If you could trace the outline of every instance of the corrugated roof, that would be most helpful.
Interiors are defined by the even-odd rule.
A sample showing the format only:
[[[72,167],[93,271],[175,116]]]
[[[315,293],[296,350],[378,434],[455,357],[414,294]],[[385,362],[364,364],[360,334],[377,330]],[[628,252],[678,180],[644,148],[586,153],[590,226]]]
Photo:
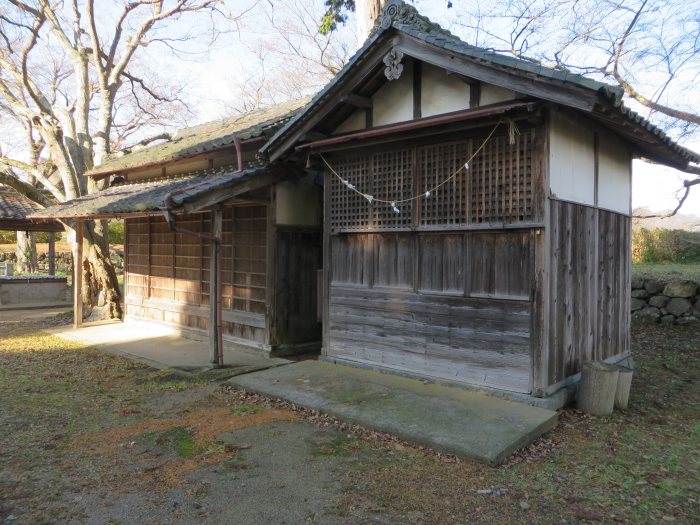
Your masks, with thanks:
[[[246,140],[266,135],[270,135],[290,118],[310,100],[306,98],[288,102],[271,107],[258,110],[179,130],[170,140],[134,151],[122,156],[109,159],[85,174],[91,176],[122,172],[128,169],[160,164],[178,159],[185,158],[233,144],[235,137]]]
[[[270,170],[267,166],[259,166],[250,168],[237,172],[232,165],[220,168],[193,172],[187,175],[174,178],[152,179],[142,182],[119,185],[32,213],[31,218],[115,217],[138,214],[156,214],[169,208],[175,208],[213,191],[235,186],[253,177]]]
[[[364,59],[368,51],[385,32],[392,29],[431,44],[437,47],[466,57],[477,62],[505,70],[514,70],[564,85],[571,85],[590,90],[600,95],[600,101],[604,107],[651,135],[672,154],[681,158],[686,162],[700,162],[700,155],[679,145],[653,124],[622,104],[623,92],[622,88],[601,82],[563,70],[551,68],[532,62],[470,45],[420,14],[414,7],[399,0],[389,0],[385,6],[383,13],[377,20],[372,34],[338,74],[320,91],[304,109],[298,112],[282,126],[260,150],[261,155],[266,155],[273,145],[278,142],[300,123],[318,102],[330,95],[331,91]]]

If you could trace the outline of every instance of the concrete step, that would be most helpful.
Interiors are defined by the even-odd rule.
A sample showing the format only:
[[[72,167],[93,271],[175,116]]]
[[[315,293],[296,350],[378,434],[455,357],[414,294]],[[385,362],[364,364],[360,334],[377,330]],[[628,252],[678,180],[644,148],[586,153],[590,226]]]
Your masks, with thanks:
[[[504,462],[514,451],[525,446],[556,426],[558,414],[554,411],[513,402],[484,394],[373,371],[315,361],[305,361],[235,377],[227,381],[236,387],[260,394],[283,399],[365,427],[393,434],[407,441],[428,446],[434,449],[494,465]]]

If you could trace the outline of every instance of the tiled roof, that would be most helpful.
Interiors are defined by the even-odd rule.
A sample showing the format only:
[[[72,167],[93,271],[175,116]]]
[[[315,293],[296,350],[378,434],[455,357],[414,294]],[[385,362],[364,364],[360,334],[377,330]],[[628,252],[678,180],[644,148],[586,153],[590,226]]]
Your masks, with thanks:
[[[26,217],[33,213],[42,210],[41,206],[35,203],[26,197],[18,193],[11,188],[4,186],[0,186],[0,229],[14,230],[49,231],[60,231],[64,228],[58,223],[51,221],[36,223]]]
[[[626,120],[631,125],[654,137],[654,141],[674,156],[676,161],[679,156],[686,162],[700,162],[700,155],[679,145],[653,124],[625,106],[622,102],[624,92],[620,87],[597,81],[559,69],[550,68],[534,62],[500,54],[490,50],[469,45],[456,36],[420,14],[414,7],[399,0],[389,0],[385,6],[383,13],[377,20],[371,36],[333,79],[318,93],[304,109],[298,112],[282,126],[260,150],[261,155],[266,155],[271,148],[301,122],[317,103],[329,96],[334,89],[353,69],[357,65],[365,59],[367,52],[385,32],[392,29],[433,45],[454,54],[458,54],[480,63],[506,70],[515,70],[534,77],[562,85],[570,85],[592,91],[600,95],[600,102],[606,111],[595,111],[603,122],[608,121],[608,113],[614,114],[613,118]],[[635,130],[628,130],[629,134]]]
[[[133,151],[122,156],[110,159],[86,173],[86,175],[101,175],[119,172],[135,168],[153,165],[188,157],[233,144],[235,138],[246,140],[266,135],[271,135],[275,131],[307,103],[309,99],[299,99],[268,108],[261,109],[180,130],[169,140],[158,144]]]
[[[45,209],[32,214],[31,218],[116,217],[133,214],[155,214],[170,208],[176,208],[209,192],[235,186],[255,176],[268,171],[268,167],[260,166],[254,167],[238,172],[231,165],[221,168],[200,171],[174,178],[153,179],[143,182],[119,185],[54,206]]]
[[[24,220],[31,213],[40,209],[40,206],[24,196],[9,188],[0,186],[0,219]]]

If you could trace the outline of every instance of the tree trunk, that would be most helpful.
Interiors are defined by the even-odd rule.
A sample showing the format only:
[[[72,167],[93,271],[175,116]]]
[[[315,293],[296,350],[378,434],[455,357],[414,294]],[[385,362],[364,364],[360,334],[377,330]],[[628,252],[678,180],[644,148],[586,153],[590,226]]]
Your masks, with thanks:
[[[387,0],[356,0],[356,33],[358,41],[358,45],[362,46],[368,37],[371,30],[372,29],[377,18],[382,11],[384,5],[386,4]]]
[[[85,221],[84,236],[84,257],[81,263],[83,274],[83,285],[81,290],[83,301],[83,311],[90,320],[111,319],[121,319],[123,314],[121,303],[122,299],[115,270],[110,260],[106,236],[96,231],[95,223],[91,221]],[[75,240],[75,230],[71,229],[72,235]],[[103,227],[99,224],[98,231]]]
[[[36,245],[35,232],[30,232],[16,231],[16,246],[17,264],[16,271],[19,273],[34,273],[38,271]]]

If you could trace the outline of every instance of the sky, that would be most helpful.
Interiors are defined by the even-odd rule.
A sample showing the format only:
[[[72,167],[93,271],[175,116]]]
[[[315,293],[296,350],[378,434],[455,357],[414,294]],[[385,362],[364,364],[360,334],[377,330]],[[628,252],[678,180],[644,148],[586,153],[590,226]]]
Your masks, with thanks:
[[[186,117],[188,126],[229,115],[239,106],[241,85],[258,83],[262,77],[260,55],[265,57],[265,85],[284,83],[285,77],[294,75],[294,71],[306,66],[282,54],[286,46],[279,33],[270,28],[270,14],[282,25],[295,17],[293,12],[304,11],[311,24],[320,19],[324,10],[324,0],[230,0],[229,5],[236,14],[244,13],[237,22],[236,30],[225,33],[205,52],[201,52],[204,48],[193,38],[178,44],[179,52],[175,54],[163,45],[153,45],[144,50],[142,60],[163,78],[169,78],[185,86],[185,97],[189,111]],[[682,180],[690,177],[672,169],[635,161],[633,165],[633,206],[659,211],[675,208],[677,201],[674,196],[682,186]],[[448,10],[446,0],[413,0],[416,7],[427,16],[459,35],[468,34],[462,25],[469,22],[476,0],[452,0],[453,8]],[[357,47],[352,14],[346,25],[340,27],[334,38],[339,51],[351,55]],[[681,212],[700,216],[700,185],[692,191]],[[120,9],[118,1],[99,3],[103,24],[108,25]],[[185,27],[190,36],[206,36],[206,19],[189,18]],[[700,89],[683,94],[695,111],[700,107]],[[327,78],[320,73],[312,75],[317,84],[307,89],[307,95],[322,87]],[[684,146],[700,153],[700,132],[695,140],[682,142]],[[283,10],[284,3],[296,8],[290,11]],[[293,31],[289,30],[284,35],[294,40]],[[481,0],[481,6],[490,6],[489,0]],[[645,114],[642,107],[634,107],[635,111]],[[595,0],[589,0],[588,5],[597,5]]]
[[[190,61],[164,54],[161,65],[187,82],[191,100],[197,100],[197,109],[192,121],[201,121],[215,119],[230,111],[231,102],[236,96],[237,83],[261,65],[255,60],[253,51],[261,40],[273,46],[279,37],[265,26],[267,20],[254,10],[240,21],[240,32],[228,35],[204,57],[194,57]],[[633,207],[647,207],[654,211],[660,211],[676,208],[676,194],[682,186],[682,179],[690,177],[673,169],[634,160],[633,169]],[[444,0],[415,0],[415,5],[430,18],[458,33],[460,29],[453,22],[460,17],[459,1],[455,0],[456,10],[446,10]],[[700,215],[700,186],[692,192],[680,212]],[[339,38],[354,50],[356,44],[354,34],[354,23],[351,17],[346,27],[342,27]],[[700,152],[700,137],[692,141],[686,141],[682,145]],[[315,13],[323,12],[323,1],[315,0]],[[700,96],[696,96],[697,100],[695,107],[700,106]],[[643,114],[643,108],[633,108]]]

